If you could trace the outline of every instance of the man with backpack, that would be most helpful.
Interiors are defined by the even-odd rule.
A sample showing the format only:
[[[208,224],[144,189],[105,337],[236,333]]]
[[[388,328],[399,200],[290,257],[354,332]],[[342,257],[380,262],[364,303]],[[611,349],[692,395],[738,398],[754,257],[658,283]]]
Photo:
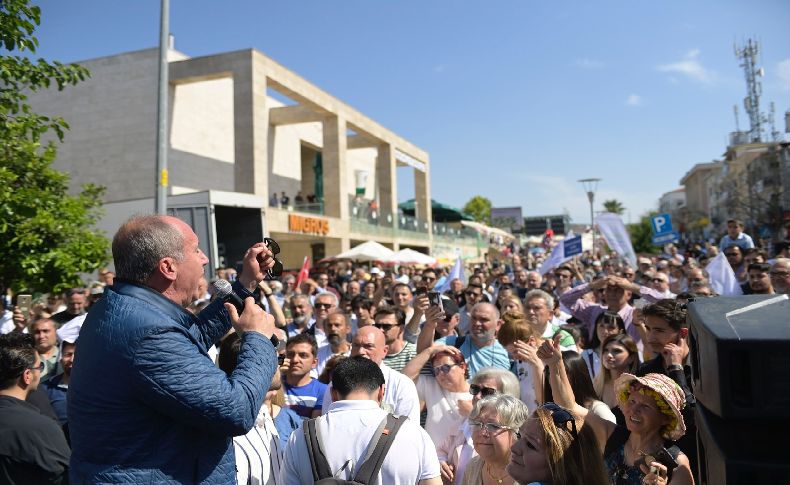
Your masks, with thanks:
[[[380,408],[384,393],[384,376],[378,365],[372,360],[357,356],[342,360],[333,370],[331,392],[334,401],[323,416],[305,421],[300,429],[293,432],[286,448],[283,475],[285,485],[341,484],[397,485],[402,484],[441,485],[439,464],[433,443],[427,433],[415,422],[404,416],[395,417]]]

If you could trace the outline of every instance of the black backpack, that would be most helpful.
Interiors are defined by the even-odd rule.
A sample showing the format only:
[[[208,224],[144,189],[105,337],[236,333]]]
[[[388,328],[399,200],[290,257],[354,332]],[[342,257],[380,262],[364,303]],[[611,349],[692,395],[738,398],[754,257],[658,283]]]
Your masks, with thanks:
[[[332,471],[329,466],[316,424],[316,418],[307,420],[303,428],[313,476],[316,485],[350,484],[363,485],[369,485],[375,480],[391,445],[401,425],[408,417],[388,414],[379,425],[370,442],[365,456],[353,479],[349,480],[334,478]]]

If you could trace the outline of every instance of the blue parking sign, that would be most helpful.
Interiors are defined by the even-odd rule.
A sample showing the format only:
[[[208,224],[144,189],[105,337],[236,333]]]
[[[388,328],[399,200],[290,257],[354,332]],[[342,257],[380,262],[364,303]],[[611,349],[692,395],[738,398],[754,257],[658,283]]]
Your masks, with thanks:
[[[654,236],[660,236],[674,232],[673,231],[670,213],[664,213],[662,214],[657,214],[651,218],[652,231]]]

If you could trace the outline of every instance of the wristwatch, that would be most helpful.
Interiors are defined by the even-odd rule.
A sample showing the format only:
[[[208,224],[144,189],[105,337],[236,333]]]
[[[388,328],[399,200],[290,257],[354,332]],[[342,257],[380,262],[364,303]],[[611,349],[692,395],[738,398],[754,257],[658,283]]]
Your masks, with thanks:
[[[682,365],[676,364],[672,364],[667,367],[667,371],[683,371],[684,369]]]

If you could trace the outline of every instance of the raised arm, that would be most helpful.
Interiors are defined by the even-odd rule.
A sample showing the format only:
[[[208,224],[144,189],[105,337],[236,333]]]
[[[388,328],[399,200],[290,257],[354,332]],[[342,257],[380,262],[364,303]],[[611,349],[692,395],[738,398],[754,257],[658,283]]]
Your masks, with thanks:
[[[557,404],[569,410],[584,421],[584,425],[589,425],[594,431],[602,451],[605,448],[606,442],[616,425],[599,417],[582,406],[576,403],[574,393],[566,373],[559,344],[551,340],[545,340],[538,350],[538,355],[549,368],[549,381],[554,399]]]
[[[433,345],[434,341],[435,332],[439,319],[444,318],[444,313],[440,311],[438,307],[430,307],[428,304],[428,298],[425,294],[425,303],[424,301],[426,319],[420,332],[417,341],[417,352],[419,353]],[[417,313],[417,308],[415,305],[415,317]],[[421,301],[421,308],[423,304]]]
[[[261,281],[258,286],[267,302],[270,313],[274,316],[275,325],[279,328],[285,328],[286,324],[285,316],[280,305],[275,297],[271,288],[267,285],[265,281]]]

